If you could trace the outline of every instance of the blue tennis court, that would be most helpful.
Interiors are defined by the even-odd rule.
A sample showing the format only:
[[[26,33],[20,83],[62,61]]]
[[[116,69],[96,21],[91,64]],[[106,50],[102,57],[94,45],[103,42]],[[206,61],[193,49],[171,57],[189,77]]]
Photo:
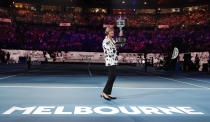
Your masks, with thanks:
[[[25,65],[1,65],[0,84],[0,122],[39,122],[43,121],[48,122],[59,122],[57,121],[70,122],[94,122],[92,121],[111,122],[153,122],[151,121],[160,122],[209,122],[210,116],[210,75],[206,73],[188,73],[157,71],[153,71],[143,72],[139,67],[131,66],[118,66],[118,75],[113,90],[113,95],[119,98],[115,100],[107,101],[100,97],[100,95],[107,79],[105,68],[103,65],[96,65],[92,64],[90,67],[85,64],[63,64],[49,65],[33,66],[31,71],[27,71]]]

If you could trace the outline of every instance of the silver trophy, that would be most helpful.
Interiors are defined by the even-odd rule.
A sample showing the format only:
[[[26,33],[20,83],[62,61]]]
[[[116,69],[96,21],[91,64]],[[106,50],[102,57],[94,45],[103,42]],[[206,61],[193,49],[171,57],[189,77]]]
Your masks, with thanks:
[[[118,44],[122,46],[125,44],[126,44],[126,39],[127,38],[123,37],[123,35],[119,36],[116,38],[116,43],[114,44]],[[125,27],[125,20],[122,20],[121,17],[120,15],[120,17],[117,21],[117,26],[120,30],[121,32],[122,30],[122,28]]]

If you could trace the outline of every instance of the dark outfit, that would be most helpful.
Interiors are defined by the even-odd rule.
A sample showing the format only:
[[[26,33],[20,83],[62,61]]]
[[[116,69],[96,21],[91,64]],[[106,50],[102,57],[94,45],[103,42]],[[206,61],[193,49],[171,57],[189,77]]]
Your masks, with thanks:
[[[31,57],[28,57],[27,62],[27,67],[29,71],[31,68]]]
[[[8,52],[7,54],[7,63],[9,63],[10,58],[10,54]]]
[[[109,66],[107,67],[108,69],[108,79],[104,89],[103,92],[109,95],[111,94],[112,90],[113,84],[116,78],[116,67],[114,64],[113,66]]]

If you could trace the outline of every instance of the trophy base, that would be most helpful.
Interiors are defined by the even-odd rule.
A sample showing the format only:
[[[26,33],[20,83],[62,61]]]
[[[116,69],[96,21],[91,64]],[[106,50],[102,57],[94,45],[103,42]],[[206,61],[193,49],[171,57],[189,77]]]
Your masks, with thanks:
[[[116,39],[116,43],[114,44],[126,44],[127,42],[126,43],[126,38],[122,36],[121,36],[117,38]]]
[[[117,42],[114,44],[128,44],[125,42]]]

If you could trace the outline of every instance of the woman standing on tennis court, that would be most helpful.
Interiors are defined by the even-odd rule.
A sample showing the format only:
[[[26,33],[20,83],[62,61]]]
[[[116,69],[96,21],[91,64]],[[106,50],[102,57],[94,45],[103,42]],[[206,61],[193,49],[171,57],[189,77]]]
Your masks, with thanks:
[[[107,100],[116,99],[116,97],[111,96],[112,89],[114,82],[116,78],[116,66],[118,65],[118,61],[117,48],[115,42],[114,38],[113,40],[114,33],[114,29],[109,27],[107,27],[105,31],[106,36],[104,40],[103,41],[102,45],[104,53],[105,63],[106,68],[107,66],[108,72],[108,79],[103,91],[101,94],[101,98],[102,97]],[[119,36],[122,36],[123,34],[123,33],[121,30]]]

